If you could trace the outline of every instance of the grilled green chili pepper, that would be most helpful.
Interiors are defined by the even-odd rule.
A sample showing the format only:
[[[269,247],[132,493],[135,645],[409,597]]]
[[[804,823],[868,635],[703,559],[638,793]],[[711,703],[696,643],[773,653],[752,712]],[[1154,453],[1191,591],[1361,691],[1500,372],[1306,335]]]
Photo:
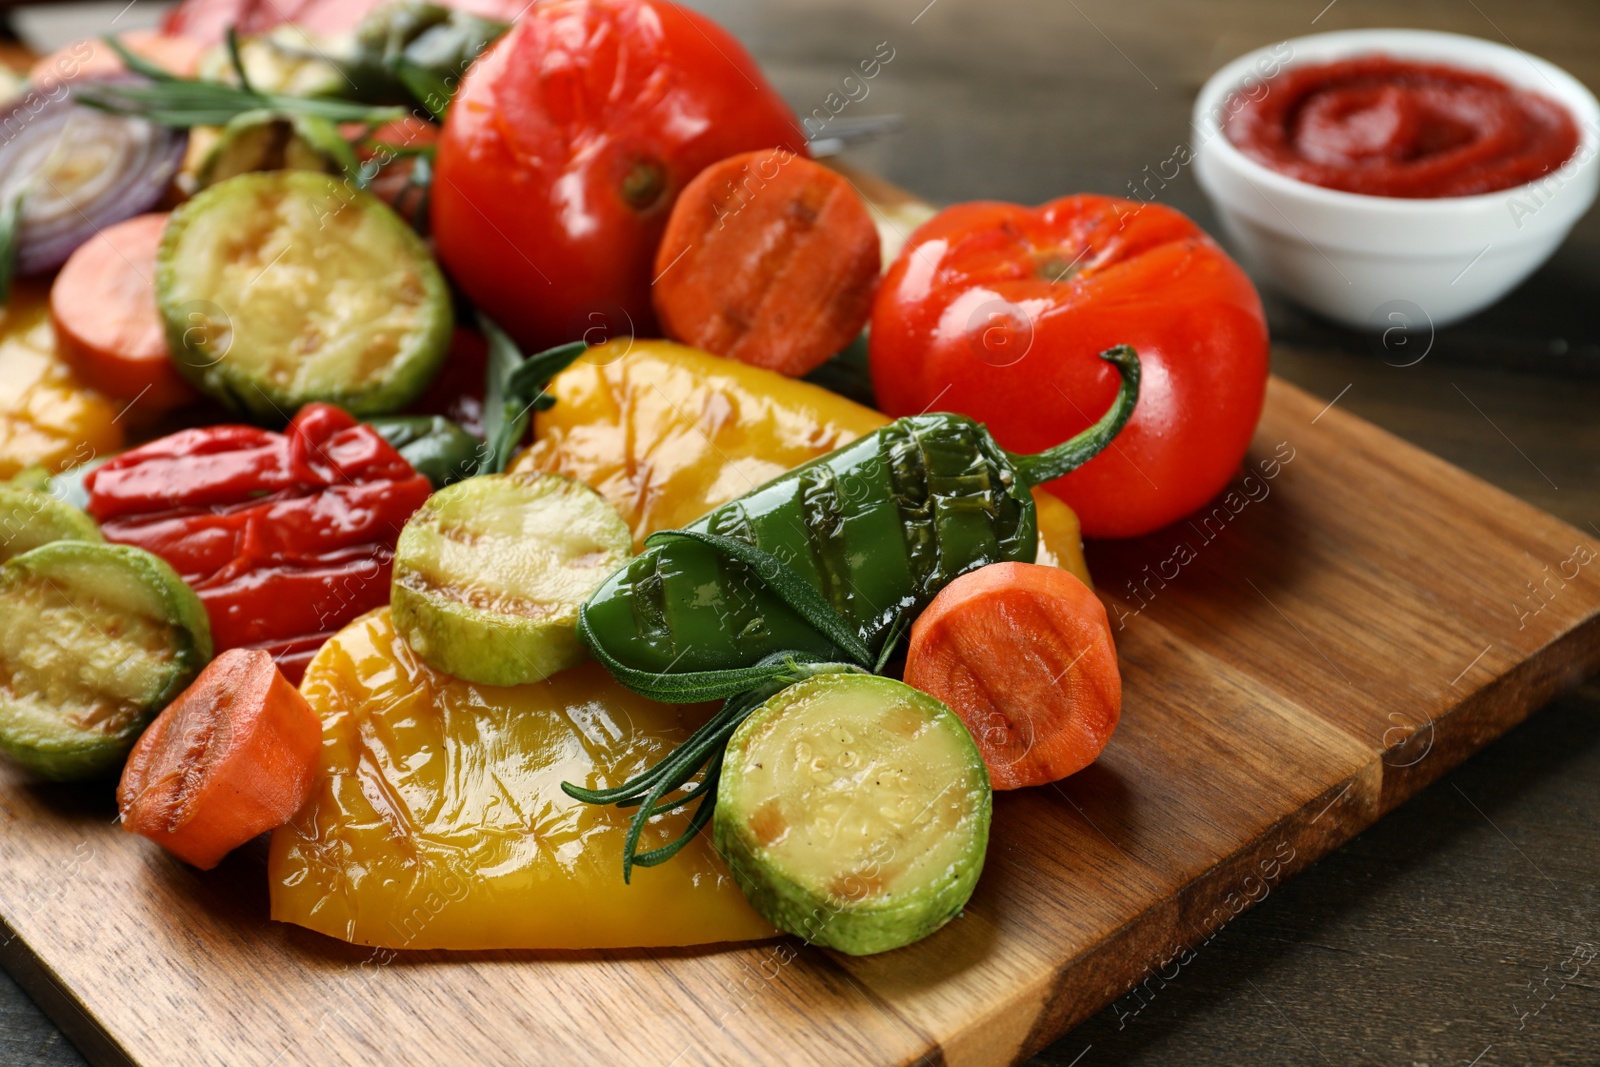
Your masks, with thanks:
[[[678,531],[661,532],[647,540],[645,552],[605,581],[580,611],[579,638],[621,684],[650,698],[673,701],[709,700],[749,690],[775,676],[771,657],[783,653],[819,660],[846,660],[868,667],[885,659],[909,619],[954,577],[992,562],[1034,560],[1038,539],[1030,488],[1069,473],[1101,451],[1127,423],[1139,395],[1140,365],[1133,348],[1120,346],[1100,354],[1122,374],[1118,396],[1101,420],[1069,441],[1038,455],[1018,456],[999,447],[985,427],[963,416],[939,413],[900,419],[834,452],[800,466]]]
[[[442,416],[387,416],[368,420],[368,424],[406,459],[417,472],[427,477],[436,490],[474,474],[483,447],[482,442],[457,424]]]

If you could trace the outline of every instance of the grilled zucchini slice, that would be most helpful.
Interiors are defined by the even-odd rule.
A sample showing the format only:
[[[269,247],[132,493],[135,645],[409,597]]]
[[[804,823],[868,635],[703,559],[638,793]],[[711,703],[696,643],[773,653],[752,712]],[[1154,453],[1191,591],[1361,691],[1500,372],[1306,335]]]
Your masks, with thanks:
[[[211,657],[212,644],[206,611],[196,595],[164,561],[136,547],[84,541],[56,541],[11,559],[0,568],[0,751],[40,776],[61,781],[88,778],[118,769],[144,727],[195,677]]]
[[[44,492],[13,484],[0,484],[0,563],[44,545],[61,540],[99,542],[102,538],[96,523],[84,512]]]
[[[330,175],[300,169],[241,174],[209,187],[172,213],[157,255],[156,291],[175,365],[202,392],[266,425],[283,425],[306,402],[333,403],[360,417],[398,411],[413,402],[430,383],[447,355],[454,316],[445,280],[424,243],[406,223],[376,197]]]
[[[199,188],[206,188],[243,173],[283,170],[301,170],[355,176],[360,166],[353,150],[334,124],[317,116],[288,116],[269,111],[254,111],[238,115],[225,126],[200,165],[196,179]]]
[[[632,537],[620,515],[592,489],[572,478],[556,474],[501,475],[473,477],[436,492],[405,526],[397,544],[391,599],[394,624],[413,650],[432,667],[465,680],[496,686],[538,681],[587,658],[576,636],[577,610],[600,583],[630,558]]]
[[[775,925],[808,941],[856,956],[905,946],[932,933],[958,914],[971,896],[983,866],[992,809],[990,783],[981,756],[963,724],[943,702],[890,678],[853,674],[824,674],[801,681],[770,698],[737,729],[723,755],[713,825],[713,839],[754,908]]]

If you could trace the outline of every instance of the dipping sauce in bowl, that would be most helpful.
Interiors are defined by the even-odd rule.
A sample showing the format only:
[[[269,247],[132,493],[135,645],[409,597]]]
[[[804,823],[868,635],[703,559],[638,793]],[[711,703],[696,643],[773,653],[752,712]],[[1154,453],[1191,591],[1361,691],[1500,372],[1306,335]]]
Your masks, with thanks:
[[[1224,130],[1229,141],[1248,157],[1277,172],[1321,187],[1374,196],[1408,198],[1462,197],[1498,191],[1526,184],[1561,166],[1573,156],[1580,140],[1577,125],[1567,108],[1539,94],[1512,86],[1489,74],[1377,54],[1288,69],[1270,80],[1259,97],[1234,100]]]

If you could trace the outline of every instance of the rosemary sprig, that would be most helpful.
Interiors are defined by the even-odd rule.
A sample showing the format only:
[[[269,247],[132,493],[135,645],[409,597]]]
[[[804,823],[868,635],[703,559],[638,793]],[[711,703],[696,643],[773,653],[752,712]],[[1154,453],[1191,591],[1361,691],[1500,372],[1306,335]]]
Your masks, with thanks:
[[[129,69],[149,79],[149,84],[84,83],[74,89],[75,98],[86,105],[115,114],[139,117],[157,124],[179,128],[224,125],[245,112],[266,110],[283,114],[318,117],[336,123],[364,123],[375,128],[410,114],[403,106],[379,107],[332,98],[310,97],[256,90],[245,75],[238,51],[237,35],[229,33],[230,54],[240,79],[239,85],[180,77],[131,53],[112,37],[102,38]]]
[[[757,666],[768,672],[765,683],[728,698],[718,712],[660,762],[618,787],[592,791],[563,781],[560,786],[570,797],[591,804],[637,808],[630,821],[623,857],[624,883],[630,882],[633,868],[659,865],[680,852],[713,817],[718,782],[727,744],[741,723],[775,693],[805,678],[828,673],[866,673],[855,664],[812,661],[795,653],[777,653],[765,659]],[[646,825],[652,818],[695,805],[694,813],[681,834],[667,845],[639,853],[638,842]],[[698,776],[696,785],[677,796],[670,796]]]
[[[0,306],[8,301],[20,245],[21,214],[25,196],[25,192],[17,192],[0,204]]]
[[[226,32],[226,45],[231,65],[239,81],[239,86],[248,92],[255,92],[241,55],[240,43],[236,27],[230,25]]]

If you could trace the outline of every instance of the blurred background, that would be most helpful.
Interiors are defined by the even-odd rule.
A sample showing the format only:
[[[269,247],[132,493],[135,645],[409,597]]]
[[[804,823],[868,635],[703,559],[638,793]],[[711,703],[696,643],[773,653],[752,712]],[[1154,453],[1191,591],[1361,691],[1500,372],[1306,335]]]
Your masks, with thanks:
[[[1600,949],[1600,687],[1592,682],[1496,743],[1225,928],[1174,981],[1148,983],[1048,1049],[1036,1063],[1072,1067],[1119,1063],[1472,1065],[1600,1063],[1600,968],[1567,983],[1553,977],[1576,948]],[[1558,64],[1594,90],[1600,88],[1600,4],[1593,0],[885,0],[692,0],[742,39],[800,114],[819,106],[857,62],[886,42],[894,55],[851,114],[904,116],[901,130],[850,149],[844,158],[937,203],[986,198],[1035,203],[1076,191],[1123,195],[1189,139],[1189,108],[1205,78],[1236,55],[1285,38],[1338,29],[1397,26],[1453,31],[1515,46]],[[1600,211],[1590,212],[1546,266],[1494,308],[1434,335],[1423,359],[1404,368],[1371,337],[1324,322],[1283,300],[1260,278],[1273,334],[1275,372],[1599,536],[1600,528]],[[166,4],[134,2],[17,5],[4,11],[8,33],[39,52],[97,32],[157,25]],[[0,1062],[56,1066],[83,1062],[24,996],[0,975]],[[1156,197],[1221,234],[1190,169],[1184,169]]]

